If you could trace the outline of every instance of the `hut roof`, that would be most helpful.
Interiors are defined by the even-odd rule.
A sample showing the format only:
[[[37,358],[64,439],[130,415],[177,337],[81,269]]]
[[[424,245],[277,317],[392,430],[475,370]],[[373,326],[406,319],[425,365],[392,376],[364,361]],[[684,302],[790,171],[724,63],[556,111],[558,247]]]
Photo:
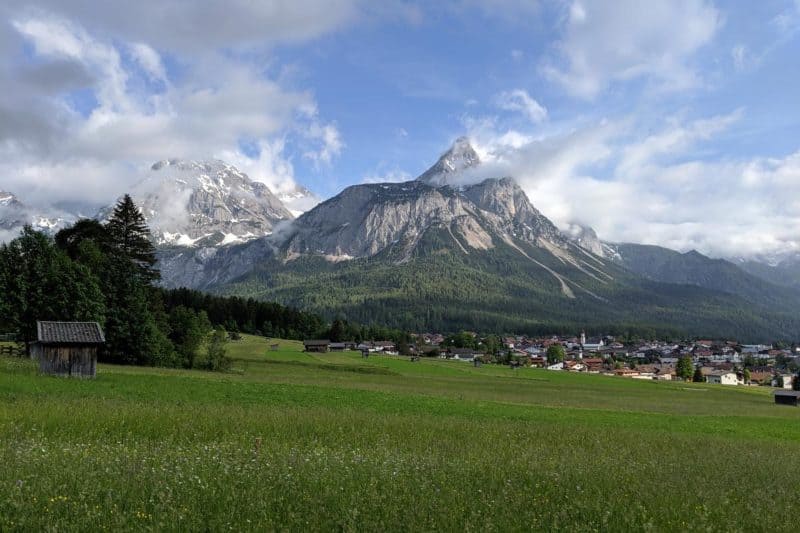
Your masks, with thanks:
[[[800,391],[788,390],[783,390],[779,389],[772,392],[774,396],[779,396],[792,397],[800,399]]]
[[[100,325],[96,322],[69,322],[37,321],[38,341],[43,344],[100,344],[105,343],[105,337]]]
[[[304,340],[304,345],[307,346],[326,346],[331,344],[331,340]]]

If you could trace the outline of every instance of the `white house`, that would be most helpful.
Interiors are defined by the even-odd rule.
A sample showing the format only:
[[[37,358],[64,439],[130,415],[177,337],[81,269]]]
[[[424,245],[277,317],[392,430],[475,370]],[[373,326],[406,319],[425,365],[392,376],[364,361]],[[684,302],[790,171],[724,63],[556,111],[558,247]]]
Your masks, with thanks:
[[[794,377],[794,375],[790,374],[782,374],[783,389],[792,389]],[[774,377],[771,383],[773,387],[777,387],[778,379]]]
[[[720,371],[712,371],[706,375],[706,382],[711,383],[726,385],[738,385],[739,381],[736,372]]]
[[[564,362],[560,362],[552,365],[546,366],[547,370],[563,370],[564,366]]]

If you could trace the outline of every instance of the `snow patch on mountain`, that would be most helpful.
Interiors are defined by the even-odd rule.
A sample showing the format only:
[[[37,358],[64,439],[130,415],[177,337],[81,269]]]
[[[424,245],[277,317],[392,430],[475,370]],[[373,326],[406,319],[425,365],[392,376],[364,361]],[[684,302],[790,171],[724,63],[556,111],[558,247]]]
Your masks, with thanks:
[[[222,246],[239,243],[272,234],[273,227],[281,221],[290,220],[295,217],[265,184],[251,180],[247,175],[231,165],[219,160],[199,161],[175,159],[167,159],[153,164],[147,176],[131,189],[130,194],[146,219],[157,245],[187,247]],[[107,219],[113,208],[109,207],[100,215],[100,219]]]
[[[45,208],[34,207],[23,203],[15,194],[5,191],[0,191],[0,242],[5,242],[16,237],[25,225],[30,225],[37,230],[52,235],[61,229],[73,223],[78,217],[71,213],[53,207]]]
[[[294,184],[291,188],[284,190],[278,190],[277,195],[278,199],[284,204],[294,217],[298,217],[313,208],[321,202],[321,198],[310,190],[299,184]]]

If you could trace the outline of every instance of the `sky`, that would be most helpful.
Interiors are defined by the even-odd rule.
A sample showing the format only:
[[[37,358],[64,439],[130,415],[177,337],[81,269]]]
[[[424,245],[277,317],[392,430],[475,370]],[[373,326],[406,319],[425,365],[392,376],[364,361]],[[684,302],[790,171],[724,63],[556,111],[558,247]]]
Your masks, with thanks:
[[[414,179],[461,135],[468,135],[489,167],[516,178],[537,208],[563,228],[575,223],[592,226],[603,240],[656,244],[684,251],[695,249],[716,257],[748,257],[800,252],[800,0],[729,1],[695,0],[458,0],[433,2],[340,0],[188,1],[4,0],[0,5],[0,185],[29,203],[109,203],[144,176],[151,164],[164,158],[224,159],[279,192],[300,182],[325,199],[356,183]]]

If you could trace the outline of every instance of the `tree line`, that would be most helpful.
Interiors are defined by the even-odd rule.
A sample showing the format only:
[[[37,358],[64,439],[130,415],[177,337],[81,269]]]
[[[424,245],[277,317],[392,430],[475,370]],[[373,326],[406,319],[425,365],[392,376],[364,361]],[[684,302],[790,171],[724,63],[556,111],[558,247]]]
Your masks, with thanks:
[[[160,275],[151,234],[140,211],[127,194],[117,204],[107,222],[84,219],[50,237],[27,226],[16,239],[0,247],[0,332],[14,332],[25,345],[37,339],[36,320],[77,321],[98,321],[104,329],[107,343],[99,355],[100,361],[107,363],[225,370],[231,363],[225,355],[225,340],[241,333],[300,340],[308,338],[327,338],[334,341],[391,340],[397,342],[408,341],[408,333],[376,325],[364,326],[338,318],[329,324],[320,315],[250,298],[217,296],[190,289],[165,289],[158,286]]]

